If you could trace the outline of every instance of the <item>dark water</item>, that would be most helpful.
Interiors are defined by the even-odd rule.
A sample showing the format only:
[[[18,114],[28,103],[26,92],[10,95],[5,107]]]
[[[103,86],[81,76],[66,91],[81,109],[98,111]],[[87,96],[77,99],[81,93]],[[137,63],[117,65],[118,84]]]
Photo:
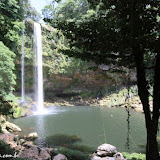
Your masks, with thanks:
[[[129,144],[130,150],[127,149],[126,145],[128,132],[127,127],[127,113],[125,109],[121,108],[110,108],[88,107],[84,106],[76,107],[68,107],[49,107],[49,114],[45,115],[34,115],[18,119],[12,120],[12,122],[21,127],[23,131],[21,134],[27,134],[33,132],[37,132],[39,136],[38,140],[40,141],[48,136],[50,136],[58,134],[75,135],[81,138],[83,140],[80,143],[96,149],[100,144],[107,143],[111,144],[116,146],[118,151],[141,152],[141,145],[145,145],[146,141],[146,133],[145,129],[144,116],[142,113],[138,113],[131,110],[130,113],[131,114],[130,119],[130,127]]]

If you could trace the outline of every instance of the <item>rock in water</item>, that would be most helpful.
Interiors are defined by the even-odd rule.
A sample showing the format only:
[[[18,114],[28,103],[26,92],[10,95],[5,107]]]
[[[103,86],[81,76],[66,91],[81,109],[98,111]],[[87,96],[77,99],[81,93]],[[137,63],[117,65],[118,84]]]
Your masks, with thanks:
[[[123,156],[120,152],[117,152],[116,147],[109,144],[103,144],[99,146],[96,151],[92,156],[91,160],[125,160]]]
[[[30,133],[27,137],[27,139],[32,140],[34,140],[38,138],[38,135],[35,131],[34,133]]]
[[[67,157],[66,156],[62,154],[57,154],[59,155],[54,156],[52,160],[67,160]]]
[[[115,160],[115,157],[100,157],[95,154],[93,154],[93,156],[91,160]]]
[[[98,156],[103,157],[108,156],[112,157],[113,155],[117,153],[116,147],[109,144],[103,144],[99,146],[96,152]]]
[[[6,127],[9,131],[16,132],[21,132],[21,128],[20,128],[14,124],[7,121],[6,123]]]

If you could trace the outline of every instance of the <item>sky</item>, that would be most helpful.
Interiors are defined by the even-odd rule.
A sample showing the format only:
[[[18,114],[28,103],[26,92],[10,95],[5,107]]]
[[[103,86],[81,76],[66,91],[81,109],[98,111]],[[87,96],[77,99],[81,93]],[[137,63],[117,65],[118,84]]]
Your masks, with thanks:
[[[41,10],[43,9],[45,5],[49,5],[53,0],[29,0],[30,3],[32,7],[33,7],[37,10],[35,11],[38,11],[38,13],[42,14]],[[44,23],[44,22],[41,18],[40,23]],[[67,0],[61,0],[62,3],[66,1]],[[55,3],[55,6],[54,7],[58,6],[57,5],[56,1]]]
[[[35,8],[39,13],[41,13],[41,9],[43,9],[43,7],[51,2],[51,0],[30,0],[30,2],[31,6]]]

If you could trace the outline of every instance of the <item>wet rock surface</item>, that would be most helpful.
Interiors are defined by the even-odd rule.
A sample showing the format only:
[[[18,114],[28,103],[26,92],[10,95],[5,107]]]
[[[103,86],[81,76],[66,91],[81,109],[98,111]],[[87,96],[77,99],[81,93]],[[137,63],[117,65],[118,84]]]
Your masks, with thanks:
[[[38,134],[35,132],[33,133],[28,134],[26,138],[29,140],[34,140],[38,138]]]
[[[54,156],[52,160],[67,160],[67,157],[65,155],[61,154],[56,154],[58,155]]]
[[[108,144],[103,144],[99,146],[95,152],[96,153],[93,153],[91,160],[125,160],[123,156],[120,152],[117,152],[117,150],[115,146]]]
[[[6,128],[11,132],[21,132],[21,128],[20,128],[14,124],[7,121],[6,124]]]
[[[33,145],[29,144],[25,144],[24,146],[25,148],[19,155],[19,157],[24,158],[28,158],[36,160],[50,160],[51,158],[50,154],[49,154],[47,149],[41,148],[37,146],[32,144]]]
[[[103,157],[108,156],[112,157],[113,155],[117,153],[116,147],[109,144],[103,144],[98,147],[96,152],[98,156]]]
[[[3,133],[17,132],[21,132],[21,128],[20,128],[16,125],[7,121],[4,115],[3,117],[1,114],[0,119],[0,123],[1,129]]]

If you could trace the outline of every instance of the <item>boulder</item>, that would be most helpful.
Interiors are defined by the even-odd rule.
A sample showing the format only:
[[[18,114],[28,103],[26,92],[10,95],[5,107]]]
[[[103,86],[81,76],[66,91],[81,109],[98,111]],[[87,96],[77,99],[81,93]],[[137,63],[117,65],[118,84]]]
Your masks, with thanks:
[[[35,132],[31,133],[26,137],[28,140],[34,140],[38,138],[38,134]]]
[[[17,145],[15,148],[16,150],[20,152],[24,150],[25,148],[21,145]]]
[[[33,159],[38,160],[39,150],[37,146],[33,145],[25,145],[25,149],[19,154],[19,157],[24,158],[29,158]]]
[[[32,159],[37,160],[50,160],[51,158],[51,157],[48,152],[48,150],[43,148],[39,148],[38,146],[29,144],[26,144],[22,145],[26,148],[19,154],[19,157],[24,158]]]
[[[51,153],[56,149],[50,148],[42,148],[45,149],[49,154],[53,154]]]
[[[14,134],[8,133],[2,133],[4,134],[0,134],[0,140],[2,140],[6,142],[7,143],[11,141],[15,141],[14,140],[16,136]]]
[[[7,121],[6,123],[6,127],[9,131],[14,132],[21,132],[21,128],[20,128],[16,125]]]
[[[0,134],[0,140],[1,140],[10,145],[12,149],[13,148],[16,148],[17,146],[17,142],[15,141],[16,137],[15,135],[8,133],[3,133],[5,134]]]
[[[99,157],[98,155],[94,154],[93,155],[91,159],[92,160],[115,160],[115,157]]]
[[[24,146],[29,145],[33,145],[33,141],[25,141],[23,144]]]
[[[23,145],[26,141],[25,140],[21,138],[19,141],[20,145]]]
[[[4,133],[9,133],[6,128],[6,118],[4,116],[0,115],[0,121],[1,131]]]
[[[95,153],[93,153],[91,160],[125,160],[123,156],[120,152],[117,152],[116,147],[109,144],[104,144],[100,145],[97,149]]]
[[[56,154],[58,155],[54,156],[52,160],[67,160],[67,157],[65,155],[61,154]]]
[[[41,150],[39,156],[39,158],[42,158],[42,160],[47,160],[51,159],[51,157],[47,151],[48,150],[42,149]]]
[[[115,160],[125,160],[125,159],[122,154],[123,153],[117,152],[115,155]]]
[[[113,155],[117,153],[116,147],[112,145],[108,144],[103,144],[98,147],[96,152],[98,156],[103,157],[108,156],[112,157]]]

